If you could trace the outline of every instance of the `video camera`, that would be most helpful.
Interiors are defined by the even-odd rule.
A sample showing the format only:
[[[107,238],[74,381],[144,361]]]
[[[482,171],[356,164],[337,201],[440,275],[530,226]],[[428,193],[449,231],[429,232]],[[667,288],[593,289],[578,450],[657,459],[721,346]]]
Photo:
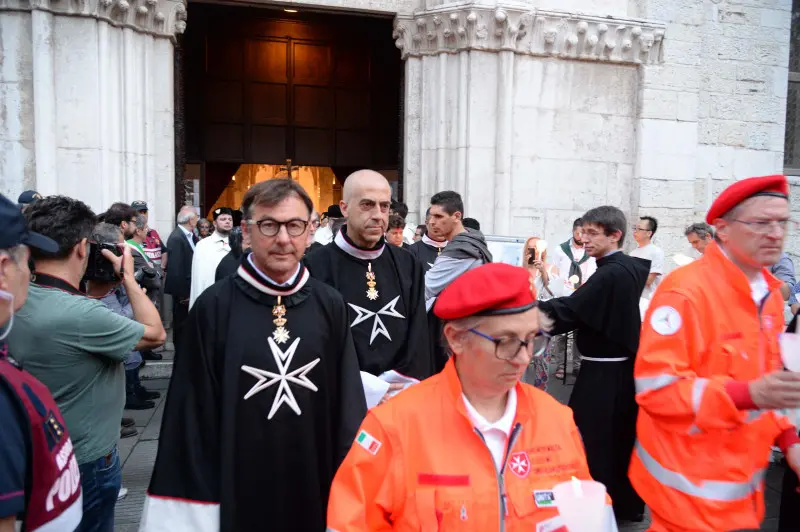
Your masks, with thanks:
[[[101,243],[90,241],[89,258],[87,268],[83,278],[84,281],[108,282],[116,282],[121,280],[120,276],[115,272],[113,264],[103,256],[102,251],[104,248],[117,256],[122,256],[123,252],[121,245],[115,244]]]

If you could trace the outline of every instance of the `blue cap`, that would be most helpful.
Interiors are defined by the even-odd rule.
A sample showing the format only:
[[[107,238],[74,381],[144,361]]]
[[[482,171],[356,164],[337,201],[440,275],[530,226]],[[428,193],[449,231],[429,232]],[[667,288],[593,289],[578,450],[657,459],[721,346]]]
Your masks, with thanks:
[[[48,253],[57,253],[59,249],[58,245],[54,240],[39,234],[27,230],[27,221],[17,205],[11,201],[4,195],[0,194],[0,249],[10,249],[22,244],[33,247]]]
[[[21,205],[26,205],[32,203],[37,200],[42,199],[42,196],[37,192],[33,190],[27,190],[20,194],[17,202]]]

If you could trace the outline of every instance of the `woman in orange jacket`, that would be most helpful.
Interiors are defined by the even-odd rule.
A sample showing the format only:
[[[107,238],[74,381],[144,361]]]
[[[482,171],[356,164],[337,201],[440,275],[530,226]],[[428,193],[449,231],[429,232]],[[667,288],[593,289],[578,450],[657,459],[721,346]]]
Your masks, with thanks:
[[[483,265],[464,274],[442,292],[433,310],[444,323],[444,331],[452,356],[441,373],[408,389],[369,412],[348,455],[334,478],[328,508],[328,532],[457,530],[462,531],[565,531],[552,490],[555,485],[573,478],[590,479],[583,446],[570,410],[546,394],[519,381],[532,357],[542,355],[549,341],[546,323],[536,307],[536,294],[530,274],[523,268],[498,263]],[[608,497],[605,530],[617,530]]]

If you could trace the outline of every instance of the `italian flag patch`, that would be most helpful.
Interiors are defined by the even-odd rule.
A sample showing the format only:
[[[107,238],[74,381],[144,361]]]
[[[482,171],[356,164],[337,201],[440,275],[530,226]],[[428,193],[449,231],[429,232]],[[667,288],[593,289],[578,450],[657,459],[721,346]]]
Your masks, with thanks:
[[[382,443],[367,432],[365,430],[361,430],[356,439],[356,442],[371,454],[376,455],[381,447]]]

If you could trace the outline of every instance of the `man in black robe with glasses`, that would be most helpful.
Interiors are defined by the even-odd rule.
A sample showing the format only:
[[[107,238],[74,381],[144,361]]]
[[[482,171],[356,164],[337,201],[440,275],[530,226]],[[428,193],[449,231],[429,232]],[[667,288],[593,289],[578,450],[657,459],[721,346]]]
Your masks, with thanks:
[[[582,436],[592,477],[605,485],[612,500],[618,520],[643,521],[644,504],[628,480],[628,467],[635,440],[637,410],[633,372],[634,360],[638,347],[641,324],[639,300],[649,273],[649,261],[627,256],[621,251],[628,223],[622,211],[613,206],[602,206],[589,210],[583,217],[583,238],[586,252],[597,260],[597,271],[571,295],[540,302],[540,309],[554,320],[553,334],[562,334],[574,330],[578,330],[577,343],[582,363],[569,403]]]
[[[248,530],[325,530],[327,498],[334,473],[351,446],[366,409],[345,301],[334,289],[311,277],[300,261],[305,251],[313,203],[301,186],[294,181],[281,179],[259,183],[250,188],[243,200],[244,219],[242,226],[253,250],[244,256],[235,275],[228,276],[204,291],[190,311],[175,364],[165,408],[157,457],[140,529],[146,532],[226,532]]]

